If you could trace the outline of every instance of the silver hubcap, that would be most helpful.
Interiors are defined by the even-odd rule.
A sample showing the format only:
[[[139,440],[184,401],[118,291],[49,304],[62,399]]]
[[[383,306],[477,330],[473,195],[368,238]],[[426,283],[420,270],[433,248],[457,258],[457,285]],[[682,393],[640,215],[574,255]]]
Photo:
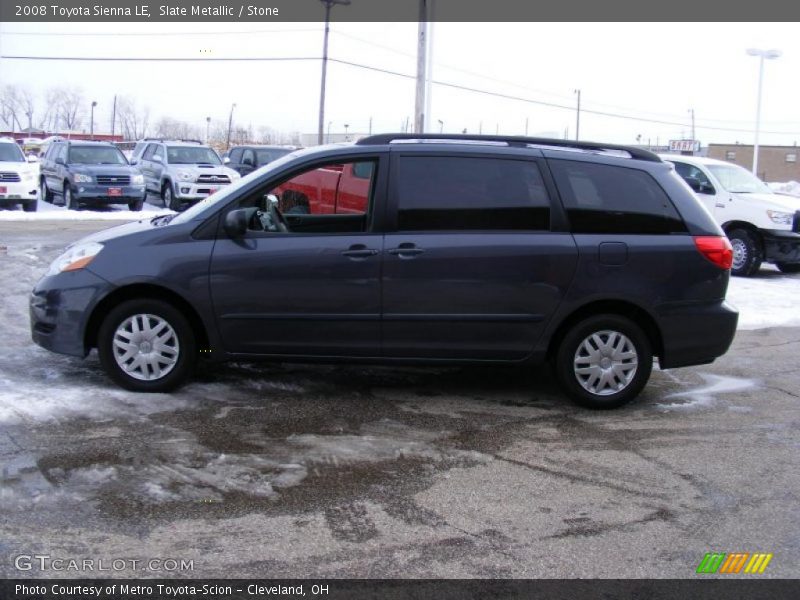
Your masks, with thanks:
[[[138,314],[130,317],[121,323],[115,332],[113,340],[113,350],[116,363],[128,375],[138,380],[149,381],[156,380],[164,377],[173,370],[178,360],[180,349],[178,338],[174,330],[167,321],[157,315],[147,314]]]
[[[735,237],[731,242],[733,250],[733,269],[739,269],[744,266],[747,259],[747,247],[744,241]]]
[[[585,338],[578,347],[574,359],[574,371],[576,379],[585,390],[595,395],[604,396],[612,395],[625,389],[631,382],[636,374],[638,362],[638,355],[632,342],[624,335],[618,332],[610,330],[603,330],[594,333]]]
[[[166,207],[171,207],[172,203],[172,193],[169,187],[165,188],[164,197],[164,202]]]

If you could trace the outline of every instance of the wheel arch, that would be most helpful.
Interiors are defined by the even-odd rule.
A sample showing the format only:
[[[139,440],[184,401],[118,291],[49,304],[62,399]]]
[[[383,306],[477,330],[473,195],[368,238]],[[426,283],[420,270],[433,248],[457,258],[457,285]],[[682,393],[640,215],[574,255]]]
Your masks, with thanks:
[[[197,338],[197,346],[200,351],[207,349],[210,344],[207,328],[199,314],[191,304],[179,294],[169,289],[155,284],[139,283],[124,286],[116,289],[105,297],[95,306],[89,319],[84,334],[84,346],[87,351],[97,346],[98,333],[105,315],[115,306],[128,300],[137,299],[155,299],[164,301],[170,304],[180,311],[188,320]]]
[[[549,341],[546,355],[548,359],[554,357],[561,342],[568,331],[578,323],[591,316],[602,314],[611,314],[629,318],[642,328],[652,347],[653,355],[659,357],[663,355],[663,337],[660,329],[654,317],[647,311],[640,306],[630,301],[615,299],[603,299],[592,301],[577,308],[567,315],[559,324]]]

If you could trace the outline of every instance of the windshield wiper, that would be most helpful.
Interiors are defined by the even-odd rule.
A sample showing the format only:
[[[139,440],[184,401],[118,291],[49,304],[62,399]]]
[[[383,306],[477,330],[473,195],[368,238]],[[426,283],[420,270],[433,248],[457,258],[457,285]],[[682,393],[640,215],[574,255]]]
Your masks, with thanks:
[[[150,223],[155,226],[159,226],[168,224],[176,215],[178,213],[171,214],[161,215],[154,217],[150,220]]]

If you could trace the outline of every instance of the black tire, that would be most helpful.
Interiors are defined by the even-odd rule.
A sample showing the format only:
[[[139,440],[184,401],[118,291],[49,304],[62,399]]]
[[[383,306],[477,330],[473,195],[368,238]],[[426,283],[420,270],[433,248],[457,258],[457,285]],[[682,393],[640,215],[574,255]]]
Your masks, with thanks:
[[[31,200],[33,201],[29,201],[22,204],[23,210],[26,212],[36,212],[38,207],[38,201],[36,200]]]
[[[64,204],[68,210],[77,210],[80,208],[78,203],[73,194],[70,186],[68,182],[64,182],[63,194]]]
[[[775,264],[781,272],[788,274],[793,274],[800,273],[800,263],[789,263],[779,262]]]
[[[161,192],[161,196],[164,207],[174,211],[179,212],[181,207],[181,202],[175,198],[174,191],[171,183],[168,181],[163,184]]]
[[[628,318],[612,314],[600,314],[585,319],[572,326],[563,337],[557,349],[554,366],[555,373],[561,387],[573,402],[586,408],[603,410],[617,408],[636,398],[648,381],[652,370],[653,355],[650,340],[637,324]],[[621,333],[628,341],[620,346],[619,363],[610,356],[605,355],[605,347],[600,344],[594,344],[599,352],[598,361],[608,361],[596,366],[579,367],[578,364],[586,364],[594,359],[584,356],[583,345],[595,333],[601,341],[611,347],[622,342]],[[611,381],[600,388],[606,373],[614,374],[615,387],[624,386],[618,391],[612,391]],[[591,386],[592,374],[577,372],[590,370],[600,374],[600,382]],[[616,374],[618,369],[631,375],[627,383]],[[636,357],[629,357],[630,351],[622,352],[631,347]],[[617,338],[612,338],[607,332],[617,333]],[[636,365],[634,370],[629,367],[634,359]],[[597,388],[594,392],[587,386]],[[588,378],[581,383],[582,376]]]
[[[128,207],[130,211],[137,212],[141,211],[143,207],[144,202],[144,198],[140,198],[142,199],[132,201],[128,203]]]
[[[53,203],[53,195],[47,186],[45,178],[41,178],[40,185],[40,195],[42,200],[49,203]]]
[[[755,234],[746,229],[734,229],[727,233],[727,235],[733,247],[734,252],[733,263],[731,271],[732,275],[747,277],[753,276],[759,271],[763,258],[763,251],[760,241]]]
[[[126,301],[112,309],[104,319],[98,333],[98,352],[101,364],[110,378],[125,389],[140,392],[165,392],[173,390],[185,382],[193,372],[197,357],[196,340],[192,329],[186,318],[172,304],[159,300],[142,298]],[[114,353],[114,342],[118,328],[135,315],[146,315],[150,318],[161,319],[170,326],[178,343],[169,347],[174,349],[177,345],[177,359],[169,371],[161,377],[147,380],[135,377],[120,366]]]

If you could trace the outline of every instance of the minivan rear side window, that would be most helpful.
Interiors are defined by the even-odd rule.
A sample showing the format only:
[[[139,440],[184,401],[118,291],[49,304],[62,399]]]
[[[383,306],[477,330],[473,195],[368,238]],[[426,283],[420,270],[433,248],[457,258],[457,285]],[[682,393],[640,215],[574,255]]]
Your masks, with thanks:
[[[688,230],[665,192],[649,174],[641,170],[587,162],[551,159],[549,164],[565,207],[573,233],[661,234],[684,233]]]
[[[452,230],[550,230],[550,201],[538,165],[532,161],[490,158],[458,157],[403,156],[399,158],[398,179],[398,227],[399,231]]]

